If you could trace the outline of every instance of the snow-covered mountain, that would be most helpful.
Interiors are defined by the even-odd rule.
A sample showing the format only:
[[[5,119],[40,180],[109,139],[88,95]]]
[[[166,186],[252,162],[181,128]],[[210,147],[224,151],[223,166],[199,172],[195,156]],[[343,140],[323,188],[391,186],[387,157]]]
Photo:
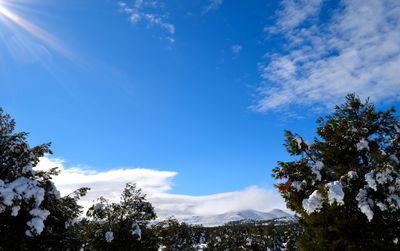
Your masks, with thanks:
[[[179,221],[185,222],[189,224],[201,224],[207,227],[223,225],[229,222],[236,221],[250,220],[261,221],[268,220],[285,217],[291,217],[292,215],[279,209],[275,209],[268,212],[263,212],[255,210],[249,210],[233,211],[221,214],[213,215],[197,216],[193,216],[189,218],[184,218]]]

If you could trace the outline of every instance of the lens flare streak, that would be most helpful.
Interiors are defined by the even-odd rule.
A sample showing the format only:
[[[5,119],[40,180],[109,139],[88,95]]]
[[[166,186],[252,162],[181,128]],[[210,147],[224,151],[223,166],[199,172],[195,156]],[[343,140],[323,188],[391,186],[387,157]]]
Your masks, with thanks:
[[[6,18],[30,34],[35,37],[43,43],[48,46],[55,50],[67,58],[75,63],[79,63],[78,58],[69,51],[62,46],[60,42],[49,33],[43,29],[35,25],[21,17],[16,14],[9,9],[1,5],[1,0],[0,1],[0,15]]]

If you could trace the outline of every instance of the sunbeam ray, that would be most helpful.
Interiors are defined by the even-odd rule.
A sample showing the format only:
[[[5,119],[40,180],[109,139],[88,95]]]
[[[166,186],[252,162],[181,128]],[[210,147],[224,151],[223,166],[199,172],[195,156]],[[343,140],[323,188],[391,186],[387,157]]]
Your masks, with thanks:
[[[1,16],[12,22],[11,23],[16,25],[24,30],[50,48],[56,51],[71,61],[78,65],[82,65],[81,60],[73,53],[67,49],[51,34],[45,30],[38,26],[28,21],[15,13],[5,6],[3,1],[0,0],[0,15]]]

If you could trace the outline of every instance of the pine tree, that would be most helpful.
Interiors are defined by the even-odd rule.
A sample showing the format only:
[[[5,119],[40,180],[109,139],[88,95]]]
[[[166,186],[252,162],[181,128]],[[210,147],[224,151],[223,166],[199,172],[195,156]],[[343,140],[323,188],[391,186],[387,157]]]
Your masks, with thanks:
[[[199,244],[199,240],[201,236],[201,226],[194,226],[184,223],[179,223],[176,219],[170,218],[156,224],[153,228],[159,239],[160,246],[161,246],[163,251],[172,251],[177,250],[186,251],[195,250],[195,247]]]
[[[153,207],[146,199],[146,195],[142,193],[141,189],[137,189],[135,184],[128,183],[122,193],[120,203],[111,202],[104,197],[100,197],[94,205],[87,210],[88,221],[83,224],[83,233],[88,242],[85,245],[85,250],[157,250],[157,238],[148,226],[149,221],[153,220],[157,217]]]
[[[74,232],[70,227],[81,212],[81,208],[77,203],[80,197],[86,194],[87,188],[78,189],[72,196],[61,197],[52,180],[52,176],[58,174],[58,168],[53,168],[48,171],[38,171],[33,169],[45,154],[51,154],[50,144],[45,144],[30,148],[26,132],[14,133],[15,121],[0,108],[0,232],[0,250],[26,250],[35,248],[39,250],[77,248],[80,244]]]
[[[307,143],[299,135],[286,131],[286,148],[291,155],[298,156],[298,160],[287,162],[279,162],[278,167],[273,170],[273,176],[279,181],[276,185],[286,202],[288,207],[301,216],[300,223],[304,229],[304,233],[299,240],[299,245],[302,250],[399,250],[400,218],[400,180],[399,176],[400,166],[400,125],[393,108],[383,112],[377,110],[368,100],[363,103],[355,94],[350,94],[343,105],[335,107],[335,112],[331,115],[318,120],[318,137],[314,138],[313,143]]]

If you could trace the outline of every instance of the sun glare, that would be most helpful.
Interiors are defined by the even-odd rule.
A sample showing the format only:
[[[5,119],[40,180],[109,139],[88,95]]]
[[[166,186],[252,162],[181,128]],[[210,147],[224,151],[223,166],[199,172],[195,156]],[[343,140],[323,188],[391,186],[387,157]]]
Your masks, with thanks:
[[[69,51],[63,47],[59,41],[51,34],[45,30],[22,17],[14,12],[7,6],[8,4],[4,0],[0,0],[0,22],[2,17],[6,19],[12,24],[22,29],[29,34],[37,39],[42,43],[48,47],[56,51],[76,63],[80,63],[79,62],[78,58]],[[16,27],[8,27],[12,33],[16,33],[12,31]],[[17,4],[13,3],[13,6]]]

